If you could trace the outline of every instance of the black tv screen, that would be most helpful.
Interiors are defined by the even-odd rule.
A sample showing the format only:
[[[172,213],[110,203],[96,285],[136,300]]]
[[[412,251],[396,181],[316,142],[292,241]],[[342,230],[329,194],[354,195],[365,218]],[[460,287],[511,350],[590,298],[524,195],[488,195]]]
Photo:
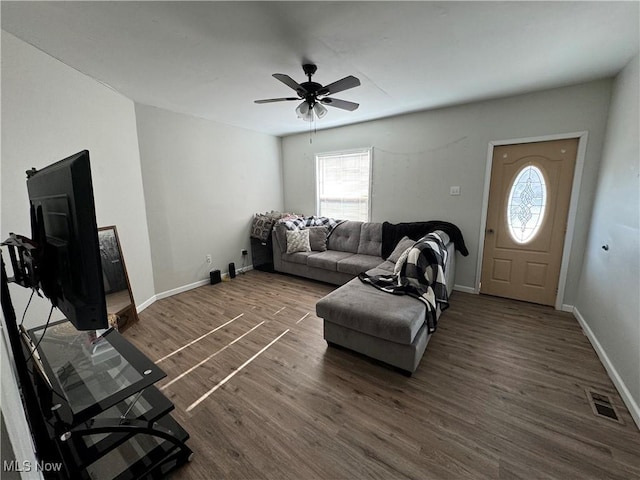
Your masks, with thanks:
[[[38,245],[38,274],[42,291],[78,330],[91,330],[107,328],[108,324],[104,290],[89,156],[89,152],[85,150],[37,171],[31,171],[27,183],[31,212],[32,238]]]

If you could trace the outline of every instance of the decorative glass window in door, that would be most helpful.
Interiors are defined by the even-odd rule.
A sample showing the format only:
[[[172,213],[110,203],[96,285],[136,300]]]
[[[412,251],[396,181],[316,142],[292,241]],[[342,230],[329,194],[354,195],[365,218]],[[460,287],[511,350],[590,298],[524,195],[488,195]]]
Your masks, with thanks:
[[[542,225],[546,208],[547,198],[546,185],[542,172],[538,167],[531,165],[526,165],[517,175],[511,187],[507,205],[507,220],[510,234],[514,241],[521,244],[527,243],[533,239]]]

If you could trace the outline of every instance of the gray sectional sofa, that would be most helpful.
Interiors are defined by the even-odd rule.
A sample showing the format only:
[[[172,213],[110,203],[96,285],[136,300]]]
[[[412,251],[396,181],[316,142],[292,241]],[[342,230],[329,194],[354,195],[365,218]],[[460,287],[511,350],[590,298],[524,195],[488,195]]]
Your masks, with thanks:
[[[274,267],[276,271],[293,274],[338,285],[346,283],[362,272],[377,267],[385,260],[381,257],[382,233],[382,223],[345,221],[336,226],[328,237],[325,251],[314,250],[306,252],[287,253],[286,228],[283,224],[276,225],[273,231],[273,243]],[[314,229],[322,229],[326,232],[328,227],[310,227]]]
[[[430,337],[425,324],[426,307],[421,301],[407,295],[391,295],[362,282],[357,276],[361,272],[376,275],[393,273],[395,262],[407,245],[412,245],[412,241],[406,239],[398,245],[387,259],[381,257],[382,245],[382,223],[346,221],[336,226],[328,237],[325,251],[321,243],[318,250],[287,253],[287,229],[282,225],[276,225],[273,234],[274,270],[327,282],[341,286],[316,303],[316,314],[324,320],[324,337],[328,344],[342,346],[394,366],[409,374],[416,370]],[[445,273],[447,289],[450,294],[454,285],[455,255],[453,242],[447,242],[447,248],[449,253]]]

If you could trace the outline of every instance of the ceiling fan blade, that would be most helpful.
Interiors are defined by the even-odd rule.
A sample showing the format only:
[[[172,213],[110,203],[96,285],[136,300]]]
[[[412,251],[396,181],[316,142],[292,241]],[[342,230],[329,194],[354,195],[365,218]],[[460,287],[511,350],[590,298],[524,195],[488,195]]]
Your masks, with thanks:
[[[350,111],[356,110],[359,106],[359,104],[354,102],[346,101],[340,99],[330,98],[324,98],[319,101],[324,105],[325,105],[334,107]]]
[[[359,79],[353,76],[348,76],[344,78],[323,87],[318,90],[317,95],[328,95],[346,90],[352,88],[356,87],[361,85]]]
[[[285,74],[276,73],[272,75],[272,76],[288,86],[296,91],[298,95],[303,96],[308,93],[306,89],[299,84],[289,76]]]
[[[254,103],[260,104],[278,102],[285,101],[300,100],[300,98],[296,97],[286,97],[284,98],[275,98],[271,99],[255,100]]]

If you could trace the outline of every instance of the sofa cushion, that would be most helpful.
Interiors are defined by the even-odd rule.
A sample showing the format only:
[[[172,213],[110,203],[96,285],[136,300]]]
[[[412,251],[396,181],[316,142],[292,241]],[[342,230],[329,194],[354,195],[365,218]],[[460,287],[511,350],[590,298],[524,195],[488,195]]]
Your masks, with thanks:
[[[352,253],[333,250],[328,250],[324,252],[318,252],[308,257],[307,261],[307,265],[311,267],[323,268],[324,270],[337,271],[337,263],[341,260],[354,255]]]
[[[305,265],[307,265],[308,261],[308,257],[317,253],[318,252],[309,251],[307,252],[297,252],[289,254],[284,254],[282,257],[284,261]]]
[[[327,248],[331,250],[354,253],[358,253],[358,248],[360,239],[361,227],[364,222],[354,221],[345,221],[336,226],[331,233],[328,239]]]
[[[306,228],[302,230],[291,230],[286,232],[287,245],[287,249],[286,253],[289,254],[297,252],[307,252],[311,251],[309,240],[309,232]]]
[[[362,224],[359,243],[357,253],[379,257],[381,256],[382,234],[382,224],[380,223],[366,222]]]
[[[337,264],[337,271],[354,275],[358,275],[359,273],[364,272],[373,268],[380,264],[381,260],[379,256],[356,254],[339,261]]]
[[[382,292],[370,285],[366,284],[355,278],[343,286],[335,290],[316,303],[316,312],[319,317],[338,325],[357,331],[398,343],[407,345],[411,344],[417,333],[424,323],[426,308],[422,302],[407,295],[393,295]]]
[[[319,226],[317,227],[309,227],[309,239],[312,252],[313,251],[327,251],[327,240],[328,228],[323,226]]]

